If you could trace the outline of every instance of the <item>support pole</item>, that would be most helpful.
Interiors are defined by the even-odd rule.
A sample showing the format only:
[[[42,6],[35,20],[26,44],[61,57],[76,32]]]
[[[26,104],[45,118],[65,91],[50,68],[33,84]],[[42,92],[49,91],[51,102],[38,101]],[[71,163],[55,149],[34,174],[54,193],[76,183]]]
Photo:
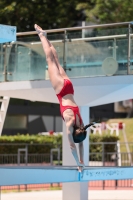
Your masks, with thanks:
[[[18,149],[18,153],[17,158],[18,166],[20,165],[21,157],[20,159],[20,154],[21,152],[25,152],[25,165],[29,164],[28,163],[28,147],[27,144],[25,148],[20,148]]]
[[[86,182],[81,183],[63,183],[63,200],[70,200],[74,199],[79,200],[88,200],[88,182]],[[68,138],[66,132],[66,127],[64,121],[63,124],[63,166],[76,166],[76,163],[71,152],[69,143],[68,142]],[[85,125],[89,123],[89,107],[86,106],[82,106],[80,110],[83,121]],[[87,137],[85,141],[84,142],[84,161],[86,166],[88,166],[89,150],[89,142],[88,135],[87,133]],[[77,149],[78,151],[78,148]]]
[[[130,61],[131,51],[131,47],[130,49],[131,45],[131,35],[130,37],[131,29],[131,24],[128,24],[128,59],[127,72],[128,76],[130,73]]]
[[[113,45],[113,57],[116,61],[116,47],[117,49],[116,42],[116,38],[114,38]]]
[[[64,44],[63,55],[63,67],[66,72],[66,49],[67,35],[67,31],[65,29],[64,34],[64,41],[63,39]]]
[[[82,29],[82,38],[85,38],[85,29]],[[82,27],[85,27],[85,21],[82,21]]]
[[[7,44],[4,45],[5,50],[4,55],[4,74],[3,72],[4,77],[4,81],[7,82],[7,47],[8,49]]]

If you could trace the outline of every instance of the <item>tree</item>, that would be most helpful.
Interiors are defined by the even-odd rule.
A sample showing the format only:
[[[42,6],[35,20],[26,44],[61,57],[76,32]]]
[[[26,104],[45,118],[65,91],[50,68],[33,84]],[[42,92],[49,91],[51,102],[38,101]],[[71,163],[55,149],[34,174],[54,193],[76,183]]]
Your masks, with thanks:
[[[121,0],[87,0],[89,1],[84,1],[81,3],[77,4],[77,5],[76,9],[80,11],[80,10],[84,10],[86,17],[86,21],[89,21],[98,23],[102,24],[103,23],[110,23],[125,22],[132,21],[133,19],[133,0],[125,0],[127,1]]]
[[[30,1],[24,0],[19,1],[17,0],[0,0],[0,22],[1,24],[12,25],[17,26],[17,32],[27,31],[31,31],[34,30],[34,23],[37,23],[45,29],[62,28],[66,27],[70,27],[74,25],[76,20],[80,20],[82,17],[82,12],[78,10],[76,10],[76,5],[81,1],[77,0],[72,0],[74,1],[68,0],[67,1],[61,0],[28,0]]]

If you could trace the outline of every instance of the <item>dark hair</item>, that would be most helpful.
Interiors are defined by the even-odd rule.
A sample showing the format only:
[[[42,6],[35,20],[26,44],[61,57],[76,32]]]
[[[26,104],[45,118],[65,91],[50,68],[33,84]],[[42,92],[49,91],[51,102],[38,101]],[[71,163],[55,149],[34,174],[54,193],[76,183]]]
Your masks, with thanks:
[[[85,128],[83,127],[76,127],[75,125],[73,132],[73,139],[75,143],[79,143],[83,141],[86,137],[87,131],[83,129]]]
[[[73,139],[75,143],[79,143],[83,141],[84,140],[85,140],[87,133],[86,129],[91,126],[92,126],[97,122],[93,122],[85,126],[79,126],[81,127],[74,126],[73,135]]]

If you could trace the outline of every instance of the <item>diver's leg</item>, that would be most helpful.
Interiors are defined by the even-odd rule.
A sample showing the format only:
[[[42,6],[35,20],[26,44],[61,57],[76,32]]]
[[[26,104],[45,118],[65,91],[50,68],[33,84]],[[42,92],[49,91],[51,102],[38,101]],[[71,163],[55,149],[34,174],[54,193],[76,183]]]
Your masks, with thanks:
[[[50,45],[52,46],[50,46],[54,55],[54,56],[56,60],[57,65],[58,65],[61,76],[65,79],[69,79],[69,78],[66,73],[62,66],[60,65],[58,57],[56,50],[52,44]]]
[[[60,73],[59,67],[54,55],[53,51],[52,50],[50,42],[49,42],[45,36],[45,32],[37,25],[35,23],[35,28],[38,33],[39,36],[42,43],[43,49],[45,53],[47,62],[48,63],[48,67],[49,77],[52,85],[55,90],[56,93],[59,93],[63,86],[64,82],[64,80]]]
[[[47,41],[52,50],[54,57],[55,57],[56,63],[60,72],[61,76],[64,78],[69,79],[69,78],[66,73],[62,66],[60,65],[57,53],[55,48],[54,47],[46,37],[46,39]],[[44,30],[43,31],[41,27],[37,26],[39,28],[35,28],[39,35],[41,33],[42,34],[43,32],[43,36],[47,37],[46,36],[46,32]]]

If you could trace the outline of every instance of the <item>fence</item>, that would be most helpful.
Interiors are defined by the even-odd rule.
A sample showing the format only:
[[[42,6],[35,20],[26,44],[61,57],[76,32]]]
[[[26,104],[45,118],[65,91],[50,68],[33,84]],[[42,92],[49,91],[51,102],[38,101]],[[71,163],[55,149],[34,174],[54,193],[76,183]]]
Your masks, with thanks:
[[[57,51],[59,60],[64,69],[66,70],[69,77],[90,77],[99,76],[118,75],[122,75],[133,74],[133,66],[130,64],[133,62],[132,49],[132,36],[133,38],[132,29],[133,22],[118,23],[86,26],[58,29],[46,30],[48,39],[52,42],[55,47]],[[43,55],[41,44],[38,40],[36,31],[29,32],[17,33],[17,40],[18,41],[0,45],[0,75],[0,81],[6,81],[39,80],[48,79],[47,66],[46,59]],[[105,62],[112,62],[111,67]],[[39,66],[39,71],[35,70],[37,65]],[[89,33],[84,34],[85,30]],[[122,51],[124,47],[125,51]]]
[[[18,165],[22,165],[20,166],[26,165],[30,166],[34,165],[38,166],[43,165],[43,166],[58,165],[62,165],[62,157],[61,152],[62,148],[61,147],[55,148],[57,149],[52,149],[52,146],[47,145],[27,144],[15,144],[18,148],[17,152],[13,154],[8,153],[4,154],[0,154],[0,164],[1,166],[5,165],[9,165],[13,166]],[[125,143],[112,142],[110,143],[90,143],[90,148],[91,150],[89,154],[89,166],[99,166],[103,167],[110,166],[112,167],[117,166],[133,166],[133,143],[128,143],[129,148],[131,152],[126,152],[126,148],[127,144]],[[93,182],[93,181],[89,182],[88,185],[90,189],[112,189],[125,188],[132,189],[133,185],[133,180],[114,180],[110,181],[97,181]],[[12,190],[23,191],[32,190],[49,189],[52,187],[62,188],[62,183],[58,184],[54,183],[56,184],[49,184],[29,185],[1,187],[2,191],[5,190]],[[31,153],[31,149],[33,148],[34,145],[34,148],[38,150],[36,153]],[[44,149],[44,152],[39,153],[39,148],[40,149]],[[14,148],[14,144],[10,144],[10,148]],[[0,144],[0,148],[5,145],[4,144]],[[48,149],[50,150],[46,152],[47,148]]]
[[[35,144],[29,145],[31,144],[8,144],[8,147],[9,148],[5,147],[4,144],[0,144],[0,146],[1,152],[3,152],[5,149],[5,153],[4,153],[0,153],[0,165],[44,165],[44,166],[56,164],[60,165],[60,162],[62,158],[60,153],[61,149],[60,147],[56,148],[52,148],[52,145],[46,144],[45,145]],[[13,153],[7,153],[7,149],[9,149],[11,152],[15,152]],[[56,160],[55,161],[55,162],[52,161]],[[5,144],[6,145],[7,147],[7,144]],[[34,153],[35,152],[37,153]]]
[[[133,143],[121,143],[118,141],[116,142],[108,142],[90,143],[90,147],[91,151],[89,157],[89,161],[90,161],[89,165],[91,165],[91,161],[93,161],[93,166],[128,166],[132,166],[133,164]],[[127,151],[127,147],[128,145],[128,149]]]

